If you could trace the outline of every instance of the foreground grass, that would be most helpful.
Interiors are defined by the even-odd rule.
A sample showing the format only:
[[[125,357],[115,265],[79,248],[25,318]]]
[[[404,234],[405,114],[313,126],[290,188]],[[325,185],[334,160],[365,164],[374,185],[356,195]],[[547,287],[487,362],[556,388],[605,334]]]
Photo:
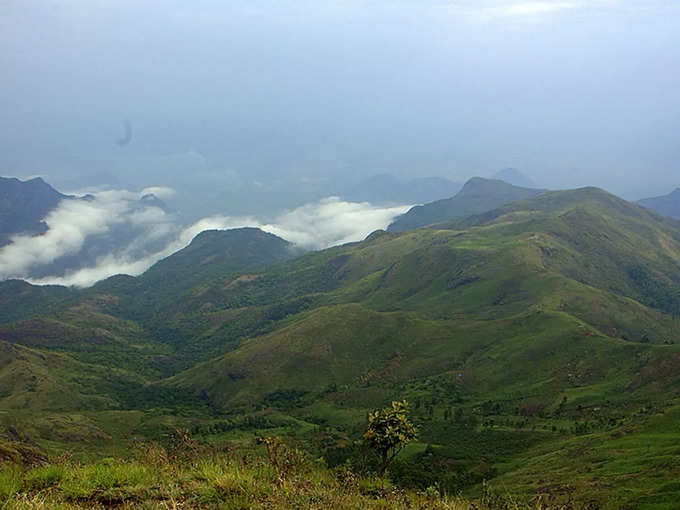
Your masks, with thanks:
[[[318,509],[333,508],[394,508],[469,509],[470,505],[461,501],[443,498],[434,489],[421,493],[409,492],[386,485],[384,490],[376,479],[357,478],[350,474],[314,468],[305,468],[279,479],[275,469],[262,460],[245,462],[225,457],[199,460],[181,464],[107,459],[88,465],[56,464],[25,470],[16,466],[4,468],[0,475],[0,494],[3,509],[54,508],[209,508],[232,509],[265,508],[275,509],[302,508]]]
[[[573,509],[573,506],[554,506],[543,500],[534,501],[530,507],[517,504],[508,497],[497,496],[487,489],[480,500],[472,502],[442,494],[436,486],[420,491],[404,490],[378,478],[357,476],[346,468],[327,469],[297,450],[282,447],[275,456],[261,457],[251,451],[225,449],[221,451],[194,448],[195,443],[187,449],[167,450],[155,444],[141,445],[130,459],[106,458],[84,464],[65,457],[29,467],[18,464],[6,464],[0,467],[0,508],[4,510],[25,509],[89,509],[108,508],[177,509],[193,508],[238,509],[264,508],[271,509],[405,509],[466,510]]]

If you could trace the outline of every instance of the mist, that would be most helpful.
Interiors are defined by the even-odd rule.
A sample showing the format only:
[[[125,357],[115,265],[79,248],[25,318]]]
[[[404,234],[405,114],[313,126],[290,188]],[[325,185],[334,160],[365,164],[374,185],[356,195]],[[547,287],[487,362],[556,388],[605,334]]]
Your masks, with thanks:
[[[43,219],[49,228],[41,235],[20,234],[13,236],[9,245],[0,248],[0,279],[20,278],[35,284],[53,284],[81,287],[86,287],[116,274],[140,275],[156,262],[187,246],[197,234],[205,230],[256,227],[284,238],[303,250],[314,250],[364,239],[370,233],[387,227],[394,217],[407,211],[411,206],[377,207],[367,203],[353,203],[330,197],[280,214],[270,219],[255,216],[239,217],[221,215],[203,218],[189,225],[183,225],[177,215],[157,205],[155,201],[141,200],[150,194],[166,199],[176,194],[174,189],[158,187],[151,187],[140,191],[114,190],[95,192],[84,198],[65,199]]]
[[[0,54],[2,114],[0,121],[0,174],[23,177],[40,175],[65,192],[87,186],[97,189],[137,189],[157,184],[183,190],[168,201],[193,221],[208,215],[275,214],[332,196],[374,174],[388,173],[404,178],[440,175],[459,182],[474,175],[488,176],[507,166],[517,167],[542,187],[563,188],[595,184],[630,199],[666,193],[680,184],[678,131],[680,124],[680,33],[680,4],[657,0],[481,1],[266,1],[199,2],[73,0],[69,2],[3,0],[0,4]]]

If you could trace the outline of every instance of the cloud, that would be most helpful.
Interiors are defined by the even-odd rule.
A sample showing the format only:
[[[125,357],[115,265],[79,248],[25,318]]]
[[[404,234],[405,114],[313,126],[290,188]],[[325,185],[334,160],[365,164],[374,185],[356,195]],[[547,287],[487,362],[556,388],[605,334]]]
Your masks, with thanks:
[[[106,233],[111,226],[123,220],[124,200],[114,200],[110,192],[103,192],[94,201],[80,200],[65,200],[43,219],[49,228],[44,235],[37,236],[17,235],[11,238],[12,243],[0,250],[0,266],[3,277],[19,277],[25,275],[30,267],[50,263],[60,257],[77,253],[82,247],[89,236]]]
[[[60,272],[68,270],[76,261],[83,265],[104,259],[109,262],[112,255],[119,260],[133,262],[167,244],[167,238],[173,236],[177,230],[175,218],[153,203],[145,202],[140,199],[149,193],[148,189],[138,193],[122,190],[96,192],[86,197],[62,200],[57,208],[50,212],[44,219],[49,229],[40,236],[20,235],[12,236],[10,244],[0,249],[0,278],[25,278],[41,274],[50,269]]]
[[[562,11],[566,11],[580,9],[597,9],[618,6],[621,0],[586,0],[521,0],[517,1],[506,1],[480,4],[468,5],[464,8],[468,13],[480,14],[484,17],[497,18],[532,18],[532,19],[551,14],[556,14]]]
[[[177,192],[172,188],[168,187],[156,186],[152,186],[154,187],[149,187],[142,190],[140,194],[143,196],[145,195],[152,194],[161,199],[165,199],[173,197]]]
[[[216,216],[202,220],[196,224],[210,228],[234,228],[246,226],[253,226],[281,237],[301,247],[308,249],[323,249],[331,246],[363,239],[372,232],[386,227],[394,217],[407,211],[411,206],[379,207],[366,203],[346,202],[337,197],[329,197],[318,202],[310,203],[280,215],[270,222],[263,222],[251,217],[226,217]]]
[[[319,249],[363,239],[371,232],[386,227],[394,217],[407,211],[410,206],[377,207],[367,203],[346,202],[336,197],[331,197],[284,212],[269,221],[247,216],[213,216],[202,219],[186,227],[181,227],[174,216],[140,199],[149,192],[169,196],[172,190],[157,188],[147,188],[138,193],[122,190],[97,192],[89,199],[65,200],[44,219],[50,229],[42,236],[15,236],[10,244],[0,249],[0,279],[22,278],[36,284],[53,284],[86,287],[115,274],[139,275],[159,260],[188,245],[197,234],[204,230],[256,227],[279,236],[305,249]],[[76,266],[59,265],[63,259],[81,262]]]
[[[531,2],[523,2],[497,7],[490,8],[486,11],[492,14],[506,16],[523,16],[544,14],[567,9],[572,9],[579,6],[579,4],[572,2],[550,1],[533,1]]]

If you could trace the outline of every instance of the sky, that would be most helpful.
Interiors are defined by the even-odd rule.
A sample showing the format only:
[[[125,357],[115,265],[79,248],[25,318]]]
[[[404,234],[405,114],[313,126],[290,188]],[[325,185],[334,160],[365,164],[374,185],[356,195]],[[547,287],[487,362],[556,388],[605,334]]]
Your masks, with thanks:
[[[403,177],[442,176],[455,180],[491,175],[505,166],[518,168],[543,187],[558,188],[595,184],[630,199],[661,194],[680,184],[680,29],[680,3],[672,0],[247,0],[182,2],[175,0],[0,0],[0,175],[42,175],[64,190],[101,185],[133,189],[168,185],[181,191],[185,207],[210,202],[211,213],[246,213],[259,189],[275,209],[303,203],[315,193],[335,194],[345,185],[382,172]],[[121,145],[127,121],[131,127],[131,142]]]
[[[391,174],[401,179],[440,176],[460,183],[473,176],[491,176],[504,167],[516,167],[542,188],[561,189],[594,184],[630,200],[665,194],[680,185],[680,2],[667,0],[199,0],[0,0],[0,176],[42,177],[62,192],[93,192],[94,201],[63,204],[47,218],[51,231],[37,239],[20,238],[0,252],[0,277],[26,276],[47,257],[72,256],[101,236],[124,230],[131,242],[102,255],[90,265],[54,275],[41,273],[36,281],[86,285],[116,272],[138,274],[158,259],[185,245],[200,228],[259,226],[311,250],[358,239],[388,223],[411,204],[352,203],[344,194],[375,174]],[[159,190],[170,207],[167,211],[137,202],[150,187]]]

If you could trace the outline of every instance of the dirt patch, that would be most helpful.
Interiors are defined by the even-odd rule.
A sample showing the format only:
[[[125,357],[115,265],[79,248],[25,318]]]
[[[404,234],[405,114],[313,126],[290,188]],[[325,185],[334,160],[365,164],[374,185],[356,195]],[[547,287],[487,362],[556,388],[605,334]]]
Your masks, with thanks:
[[[258,279],[263,275],[251,274],[244,274],[226,282],[225,283],[222,288],[224,290],[229,290],[241,284],[249,282]]]

